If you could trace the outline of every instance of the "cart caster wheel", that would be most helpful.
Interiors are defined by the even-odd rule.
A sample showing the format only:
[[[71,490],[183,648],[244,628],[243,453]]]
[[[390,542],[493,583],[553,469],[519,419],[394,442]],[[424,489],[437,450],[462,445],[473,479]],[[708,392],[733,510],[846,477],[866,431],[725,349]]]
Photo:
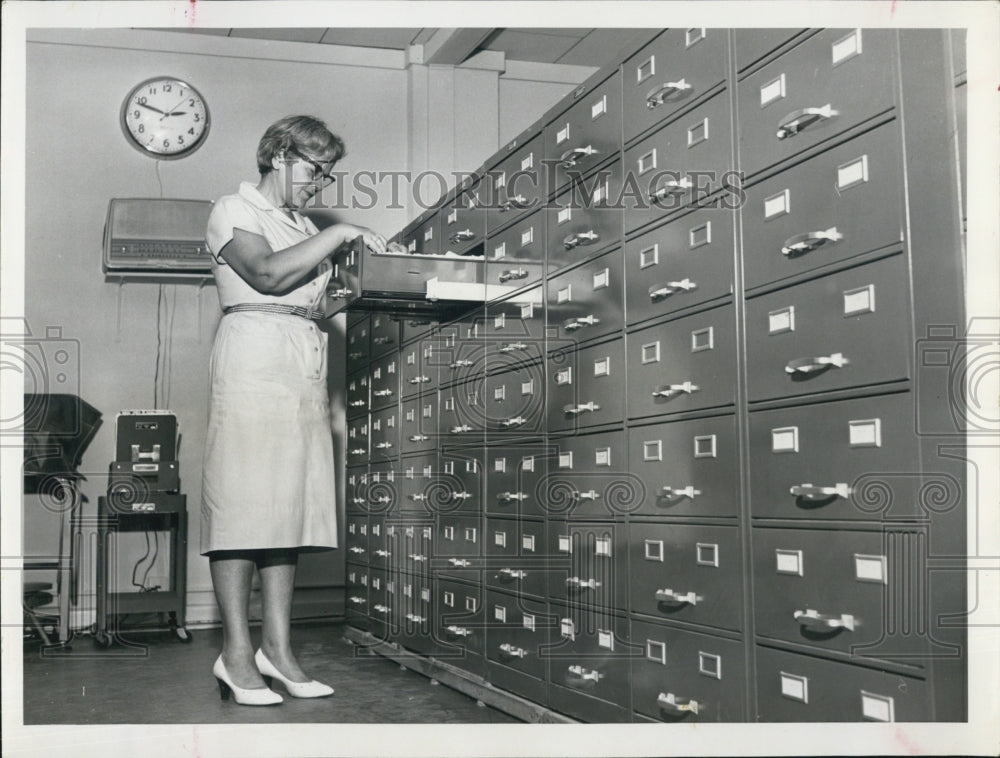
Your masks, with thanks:
[[[111,647],[113,643],[113,639],[109,634],[102,632],[97,632],[94,638],[96,643],[102,648],[107,649]]]
[[[189,643],[192,641],[192,637],[185,627],[177,627],[174,631],[177,636],[182,643]]]

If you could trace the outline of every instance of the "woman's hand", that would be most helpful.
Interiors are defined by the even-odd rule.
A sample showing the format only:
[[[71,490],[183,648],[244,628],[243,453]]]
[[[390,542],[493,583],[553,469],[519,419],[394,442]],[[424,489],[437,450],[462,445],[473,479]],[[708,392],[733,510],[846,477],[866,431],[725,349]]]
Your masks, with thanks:
[[[344,235],[344,242],[350,241],[360,236],[363,238],[365,245],[371,249],[375,253],[382,254],[387,251],[387,241],[385,237],[368,228],[349,224],[340,224],[338,226]]]

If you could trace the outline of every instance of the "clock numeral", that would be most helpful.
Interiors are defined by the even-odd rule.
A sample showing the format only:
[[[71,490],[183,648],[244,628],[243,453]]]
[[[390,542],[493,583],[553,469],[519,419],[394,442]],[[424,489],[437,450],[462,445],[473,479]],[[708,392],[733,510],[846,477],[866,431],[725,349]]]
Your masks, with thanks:
[[[195,131],[193,127],[192,127],[188,130],[188,134],[193,136],[195,135]]]
[[[139,96],[137,99],[137,103],[140,105],[145,105],[148,99],[144,96]]]
[[[201,120],[200,118],[200,114],[195,113],[194,116],[194,120],[195,122],[199,122]]]
[[[164,139],[163,142],[163,146],[165,149],[170,147],[170,143],[169,139]]]
[[[133,113],[134,118],[139,119],[141,114],[139,110],[135,110]]]
[[[163,88],[164,92],[168,93],[172,91],[172,85],[168,84],[165,84]]]
[[[195,107],[195,98],[194,100],[193,98],[189,100],[189,107]]]
[[[144,124],[140,123],[138,126],[137,130],[140,134],[145,132],[145,128]]]
[[[178,139],[178,143],[182,145],[185,144],[183,135],[179,135],[177,139]]]

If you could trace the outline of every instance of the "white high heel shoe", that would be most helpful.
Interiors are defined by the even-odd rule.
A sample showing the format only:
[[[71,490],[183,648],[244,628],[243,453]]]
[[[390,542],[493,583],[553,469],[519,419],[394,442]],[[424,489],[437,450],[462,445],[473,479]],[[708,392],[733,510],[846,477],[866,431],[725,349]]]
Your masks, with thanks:
[[[228,700],[230,693],[237,704],[244,705],[263,706],[280,704],[284,699],[277,693],[268,688],[258,688],[248,689],[239,687],[233,683],[227,671],[220,654],[213,667],[213,673],[218,681],[221,699]]]
[[[334,694],[334,689],[327,685],[314,680],[307,682],[295,682],[288,679],[270,662],[261,649],[258,649],[255,655],[255,662],[261,674],[270,687],[272,677],[281,682],[291,696],[298,698],[315,698],[326,697]]]

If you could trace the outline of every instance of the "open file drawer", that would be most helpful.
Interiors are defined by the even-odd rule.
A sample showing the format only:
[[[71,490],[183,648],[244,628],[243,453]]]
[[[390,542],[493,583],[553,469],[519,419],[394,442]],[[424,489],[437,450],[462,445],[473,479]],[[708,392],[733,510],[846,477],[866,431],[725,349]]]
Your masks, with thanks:
[[[334,271],[327,293],[332,315],[347,309],[409,314],[424,314],[466,310],[469,304],[497,297],[514,289],[498,285],[487,285],[485,278],[485,259],[481,256],[455,256],[385,253],[375,254],[358,238],[348,247],[333,256]]]

